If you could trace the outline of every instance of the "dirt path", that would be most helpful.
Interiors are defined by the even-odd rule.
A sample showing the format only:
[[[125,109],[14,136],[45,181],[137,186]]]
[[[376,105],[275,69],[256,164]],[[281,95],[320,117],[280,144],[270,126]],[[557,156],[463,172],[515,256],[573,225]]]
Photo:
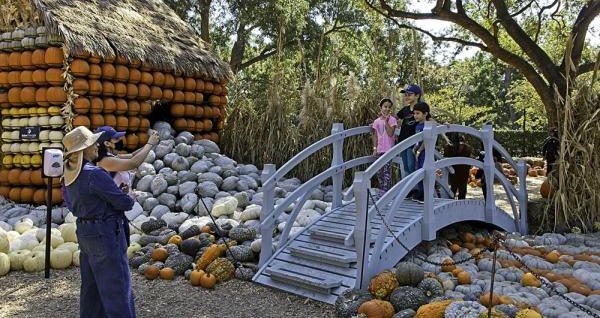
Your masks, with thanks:
[[[251,318],[309,317],[320,318],[335,317],[333,306],[309,300],[249,282],[234,280],[218,285],[214,291],[191,286],[180,277],[174,281],[155,280],[149,281],[134,272],[133,281],[137,314],[139,318],[161,317],[226,318],[230,317]],[[0,278],[0,317],[53,318],[65,318],[78,317],[79,305],[79,289],[80,281],[78,268],[65,270],[54,270],[49,280],[43,279],[43,273],[12,272],[4,277]]]

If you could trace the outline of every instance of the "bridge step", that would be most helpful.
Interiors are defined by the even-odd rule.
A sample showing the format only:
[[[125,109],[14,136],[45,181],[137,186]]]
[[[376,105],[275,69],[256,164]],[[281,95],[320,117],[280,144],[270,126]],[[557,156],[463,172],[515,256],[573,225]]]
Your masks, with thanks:
[[[296,245],[289,248],[292,255],[302,258],[342,267],[350,267],[352,263],[356,263],[356,253],[352,251],[342,250],[336,248],[307,243]]]
[[[344,244],[347,235],[341,232],[333,231],[329,229],[316,227],[309,230],[311,237],[323,240],[330,241],[342,244]],[[376,236],[371,234],[371,245],[376,241]]]
[[[278,281],[301,288],[324,294],[330,294],[332,289],[342,286],[342,280],[340,279],[333,278],[320,271],[311,269],[301,266],[290,264],[283,266],[276,264],[276,265],[267,269],[266,272],[271,275],[272,280]]]

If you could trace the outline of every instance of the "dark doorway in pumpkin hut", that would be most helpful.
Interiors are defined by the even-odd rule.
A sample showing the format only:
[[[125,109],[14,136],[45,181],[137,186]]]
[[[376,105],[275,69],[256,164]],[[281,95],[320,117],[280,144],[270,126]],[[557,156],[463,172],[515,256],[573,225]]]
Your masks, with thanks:
[[[170,115],[170,107],[169,103],[159,101],[154,104],[152,108],[152,112],[147,116],[150,122],[150,126],[152,129],[157,121],[164,121],[169,122],[172,126],[174,118]]]

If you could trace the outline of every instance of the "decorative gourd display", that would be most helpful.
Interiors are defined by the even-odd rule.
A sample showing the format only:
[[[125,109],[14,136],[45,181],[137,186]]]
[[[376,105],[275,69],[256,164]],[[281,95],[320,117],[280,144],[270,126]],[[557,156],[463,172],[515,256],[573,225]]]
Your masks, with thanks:
[[[57,269],[65,269],[69,267],[72,263],[73,259],[73,251],[65,248],[58,248],[51,251],[50,256],[50,263],[52,268]]]

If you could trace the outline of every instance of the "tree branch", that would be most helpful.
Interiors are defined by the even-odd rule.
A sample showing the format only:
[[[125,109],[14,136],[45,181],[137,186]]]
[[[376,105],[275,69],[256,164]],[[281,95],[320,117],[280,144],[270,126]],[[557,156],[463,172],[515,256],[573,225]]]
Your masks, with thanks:
[[[551,89],[551,84],[547,83],[544,79],[531,64],[521,57],[501,47],[497,39],[484,27],[466,15],[453,12],[441,9],[435,12],[432,19],[449,21],[465,29],[483,41],[488,51],[501,60],[517,69],[524,75],[534,88],[539,95],[545,106],[548,114],[554,114],[556,110],[552,108],[554,104],[554,97]],[[388,11],[390,16],[394,16],[399,11]],[[408,17],[400,11],[400,17]],[[383,3],[389,8],[384,0],[378,0]],[[441,0],[437,0],[439,5]]]
[[[560,84],[562,76],[559,70],[547,53],[538,46],[516,22],[510,15],[506,6],[505,0],[491,0],[495,7],[498,19],[509,35],[537,67],[546,79],[550,82],[556,82]],[[564,85],[559,85],[559,90],[562,90]]]
[[[573,61],[574,65],[578,65],[581,59],[581,55],[584,47],[586,35],[589,26],[596,16],[597,17],[600,13],[600,0],[589,0],[588,4],[583,7],[579,13],[574,23],[573,27],[571,31],[571,36],[574,40],[573,47],[570,59]],[[563,71],[566,59],[563,59],[560,69]]]
[[[579,65],[577,69],[577,76],[581,75],[582,74],[594,71],[596,66],[596,63],[592,62],[588,63],[587,63]]]
[[[416,13],[393,9],[385,0],[379,0],[380,5],[383,10],[387,11],[390,16],[417,20],[430,19],[436,19],[438,15],[431,13]],[[436,6],[433,11],[438,8],[440,3],[443,5],[444,0],[438,0],[438,4]],[[374,6],[367,0],[365,0],[370,7]]]

